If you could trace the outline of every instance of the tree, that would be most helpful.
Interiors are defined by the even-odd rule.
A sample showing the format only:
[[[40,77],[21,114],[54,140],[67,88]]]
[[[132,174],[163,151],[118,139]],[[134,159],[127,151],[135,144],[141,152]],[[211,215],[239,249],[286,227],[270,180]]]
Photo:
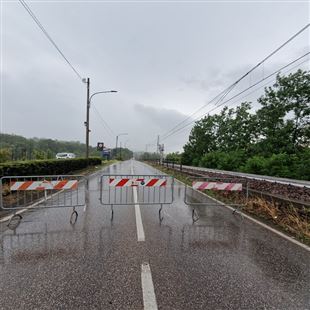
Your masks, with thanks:
[[[256,112],[259,119],[260,151],[268,154],[285,152],[289,153],[293,153],[305,147],[310,147],[310,133],[310,73],[299,69],[297,72],[286,76],[282,76],[278,75],[276,83],[271,87],[265,89],[265,94],[257,100],[263,107]]]
[[[166,155],[165,159],[168,161],[176,163],[181,163],[181,157],[182,155],[178,152],[172,152],[174,153],[170,153]]]
[[[12,157],[12,150],[8,148],[0,148],[0,163],[8,161],[10,161]]]

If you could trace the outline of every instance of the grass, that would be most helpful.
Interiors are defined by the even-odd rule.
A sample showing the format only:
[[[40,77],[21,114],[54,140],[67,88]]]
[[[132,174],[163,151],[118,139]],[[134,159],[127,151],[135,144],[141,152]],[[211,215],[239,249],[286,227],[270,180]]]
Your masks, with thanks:
[[[217,191],[212,191],[208,190],[206,194],[224,203],[245,203],[241,211],[283,232],[305,244],[310,245],[310,209],[305,207],[303,208],[297,207],[287,202],[272,201],[268,201],[261,197],[255,197],[255,196],[248,198],[246,204],[243,198],[236,196],[228,196],[227,194]],[[191,181],[188,175],[182,172],[158,165],[152,164],[155,168],[175,177],[177,179],[188,185],[191,185]]]

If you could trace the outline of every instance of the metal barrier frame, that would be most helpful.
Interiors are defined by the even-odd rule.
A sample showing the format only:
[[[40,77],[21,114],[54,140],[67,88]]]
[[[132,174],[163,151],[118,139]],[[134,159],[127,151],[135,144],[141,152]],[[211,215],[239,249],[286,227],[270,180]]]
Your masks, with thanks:
[[[10,210],[11,211],[15,211],[10,220],[8,224],[8,228],[16,228],[19,224],[22,218],[22,216],[17,212],[20,210],[27,209],[31,210],[35,209],[52,208],[73,208],[70,218],[70,223],[75,224],[77,220],[78,214],[75,208],[85,206],[88,202],[88,178],[82,175],[35,175],[30,176],[5,176],[0,179],[0,209],[4,211]],[[38,197],[35,200],[25,204],[23,206],[5,207],[3,200],[3,187],[4,183],[9,183],[13,180],[28,181],[34,181],[55,180],[74,179],[74,178],[78,180],[78,185],[84,181],[85,183],[85,198],[83,203],[79,203],[78,194],[79,196],[79,185],[76,190],[66,189],[45,189],[40,191],[44,192],[44,197]],[[49,205],[43,204],[55,196],[64,193],[64,199],[66,199],[66,195],[67,191],[75,191],[77,195],[77,203],[73,205],[61,204]],[[24,194],[24,201],[26,200],[25,195],[26,190],[23,190]],[[12,191],[10,188],[10,193],[18,192],[20,191]],[[48,191],[55,191],[52,193],[48,193]],[[9,182],[5,182],[6,179]],[[27,190],[30,192],[32,190]]]
[[[197,202],[190,202],[186,199],[187,197],[188,188],[191,188],[191,190],[199,192],[208,195],[202,191],[201,190],[192,188],[192,185],[185,184],[184,197],[184,203],[189,206],[192,207],[192,217],[193,223],[194,223],[199,220],[199,216],[195,208],[197,206],[217,206],[222,205],[219,203]],[[245,203],[241,204],[231,203],[221,202],[221,203],[236,208],[233,210],[233,214],[234,214],[247,204],[249,195],[249,192],[248,181],[243,179],[240,179],[240,181],[241,182],[237,181],[242,184],[242,188],[241,192],[245,191]],[[225,183],[221,181],[228,181],[239,179],[237,178],[231,178],[211,177],[190,177],[186,179],[193,181],[196,180],[204,180],[217,182],[218,181],[223,183]],[[216,191],[225,192],[225,190],[213,190]],[[214,200],[214,197],[210,197],[211,200]],[[212,191],[212,188],[208,190]],[[237,183],[237,182],[233,182],[233,183]]]
[[[113,206],[118,205],[120,206],[125,205],[160,205],[159,214],[159,219],[161,223],[163,219],[161,212],[164,205],[171,205],[174,200],[174,177],[172,176],[162,174],[158,175],[152,174],[145,175],[141,174],[103,174],[100,178],[100,199],[99,197],[100,202],[103,206],[107,205],[111,205],[111,220],[113,220],[114,212]],[[169,201],[159,202],[154,202],[150,201],[146,202],[127,202],[129,201],[113,203],[109,202],[105,203],[103,200],[103,184],[104,178],[114,178],[112,177],[119,178],[138,178],[136,179],[143,178],[156,178],[168,180],[171,180],[171,185],[168,187],[171,187],[171,198]],[[128,194],[128,188],[133,190],[135,187],[138,191],[139,188],[147,188],[147,187],[137,185],[137,186],[127,186],[126,195],[127,198]],[[109,198],[111,194],[110,191],[110,185],[109,188]],[[154,189],[155,191],[155,186]]]

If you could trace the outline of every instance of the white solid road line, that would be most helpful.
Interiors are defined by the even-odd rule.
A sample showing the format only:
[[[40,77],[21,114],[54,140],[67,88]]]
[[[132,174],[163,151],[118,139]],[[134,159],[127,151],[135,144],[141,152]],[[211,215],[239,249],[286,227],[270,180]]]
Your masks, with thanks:
[[[133,187],[133,195],[135,207],[135,216],[136,220],[137,236],[138,242],[140,242],[145,241],[145,237],[142,220],[141,214],[140,207],[138,203],[138,199],[137,188],[135,187]],[[134,173],[133,164],[131,161],[131,172],[132,176]]]
[[[143,263],[141,267],[141,280],[142,286],[143,300],[144,310],[156,310],[158,309],[156,299],[154,288],[153,284],[151,271],[150,266],[148,263]]]

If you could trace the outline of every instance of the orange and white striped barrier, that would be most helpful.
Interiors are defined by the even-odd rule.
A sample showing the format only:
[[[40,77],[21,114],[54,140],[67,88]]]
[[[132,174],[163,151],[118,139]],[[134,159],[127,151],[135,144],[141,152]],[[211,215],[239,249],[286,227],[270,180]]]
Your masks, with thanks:
[[[216,190],[235,191],[242,191],[242,183],[230,183],[216,182],[212,182],[195,181],[192,185],[193,189],[202,190]]]
[[[41,181],[21,181],[11,182],[10,185],[10,190],[13,191],[20,191],[39,190],[60,190],[69,189],[74,190],[78,188],[78,180],[65,180],[53,181],[43,180]]]
[[[154,178],[147,178],[149,179],[143,178],[110,178],[109,181],[109,186],[112,187],[123,187],[134,186],[153,187],[163,187],[167,185],[167,181],[166,179]]]

